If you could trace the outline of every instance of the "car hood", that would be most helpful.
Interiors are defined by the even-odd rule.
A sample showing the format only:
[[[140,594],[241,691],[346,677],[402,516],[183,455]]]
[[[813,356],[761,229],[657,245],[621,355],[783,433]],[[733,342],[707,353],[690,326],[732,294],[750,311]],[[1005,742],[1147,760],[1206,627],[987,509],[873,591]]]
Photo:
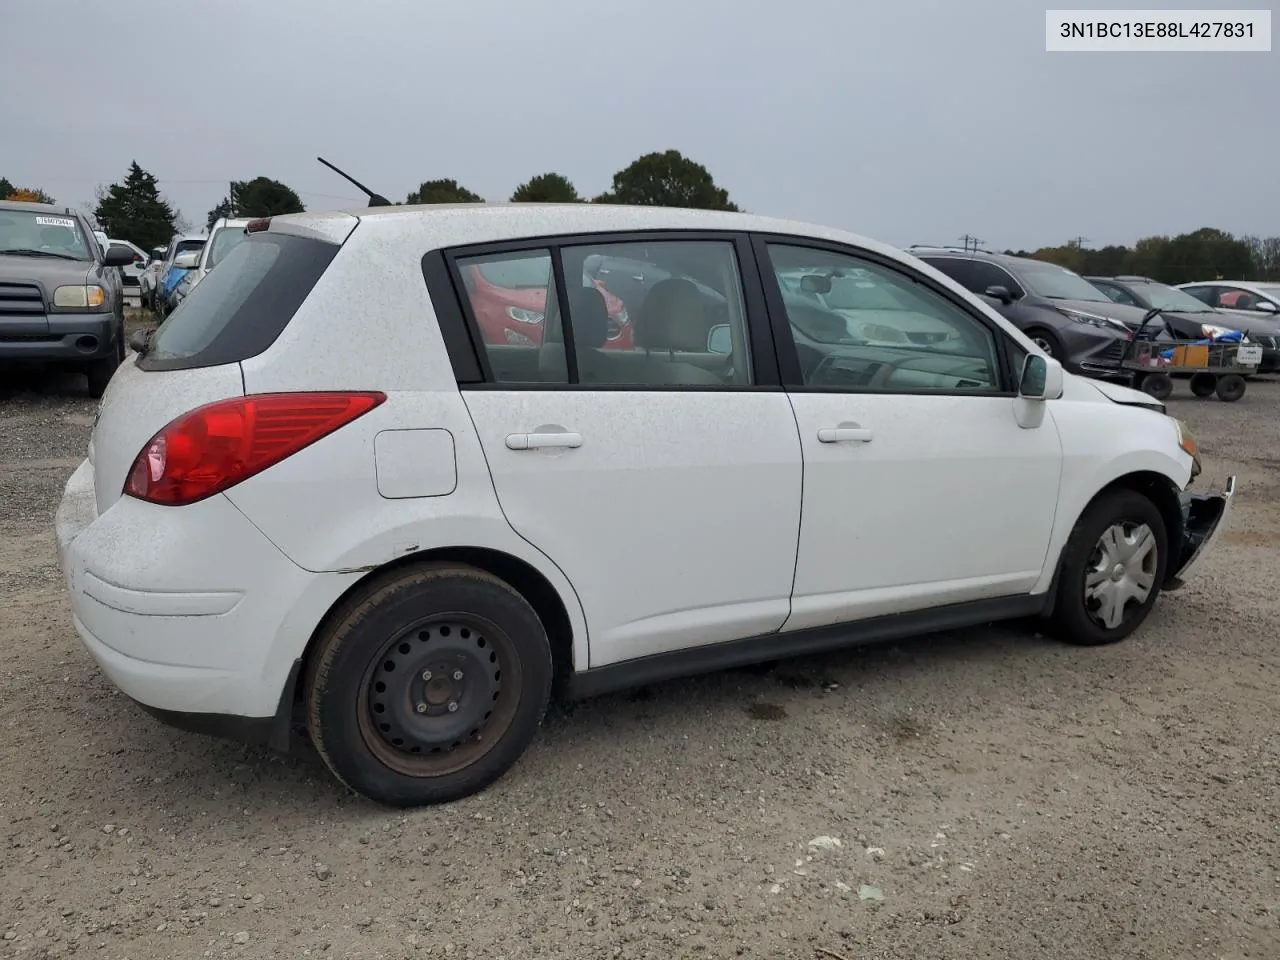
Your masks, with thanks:
[[[1220,309],[1218,313],[1219,320],[1213,322],[1239,330],[1247,334],[1254,334],[1275,337],[1280,336],[1280,318],[1273,318],[1268,315],[1262,315],[1255,311],[1236,311],[1228,309]]]
[[[21,283],[35,283],[43,288],[47,296],[51,296],[54,289],[63,284],[76,285],[94,281],[89,279],[95,264],[88,261],[74,261],[48,257],[20,256],[0,254],[0,282]]]
[[[1108,301],[1074,300],[1053,299],[1051,303],[1062,308],[1096,316],[1106,317],[1120,322],[1130,329],[1137,329],[1147,312],[1140,308]]]
[[[1110,400],[1119,404],[1147,407],[1162,412],[1165,408],[1162,403],[1144,392],[1120,385],[1112,382],[1100,380],[1089,380],[1089,384]]]

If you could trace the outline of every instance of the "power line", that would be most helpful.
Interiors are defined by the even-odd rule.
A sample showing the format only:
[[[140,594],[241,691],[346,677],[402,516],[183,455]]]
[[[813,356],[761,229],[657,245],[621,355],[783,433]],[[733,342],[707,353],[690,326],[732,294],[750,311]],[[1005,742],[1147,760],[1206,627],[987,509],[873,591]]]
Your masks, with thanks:
[[[1069,240],[1067,245],[1079,248],[1082,248],[1084,244],[1090,242],[1089,238],[1081,236],[1078,236]]]
[[[973,252],[979,252],[981,245],[984,241],[969,234],[965,234],[960,238],[964,246],[964,250],[968,252],[972,249]]]

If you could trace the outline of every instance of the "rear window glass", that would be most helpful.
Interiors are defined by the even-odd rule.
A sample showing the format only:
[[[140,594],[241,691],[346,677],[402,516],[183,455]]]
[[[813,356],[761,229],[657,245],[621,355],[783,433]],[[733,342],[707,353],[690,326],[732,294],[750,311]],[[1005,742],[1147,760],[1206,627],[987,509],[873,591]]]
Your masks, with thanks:
[[[137,361],[142,369],[182,369],[238,362],[262,353],[277,339],[339,250],[338,245],[315,239],[265,232],[246,237],[194,288],[153,335],[149,351]]]

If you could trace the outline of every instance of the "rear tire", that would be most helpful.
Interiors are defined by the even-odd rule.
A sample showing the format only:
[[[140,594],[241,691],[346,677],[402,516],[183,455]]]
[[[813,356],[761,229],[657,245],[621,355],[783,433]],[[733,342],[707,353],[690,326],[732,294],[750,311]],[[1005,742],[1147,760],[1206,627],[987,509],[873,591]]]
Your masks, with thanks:
[[[341,607],[318,639],[305,679],[308,730],[319,754],[341,782],[370,799],[398,807],[448,802],[479,792],[504,774],[518,760],[534,736],[547,707],[554,673],[546,630],[529,603],[504,581],[470,566],[431,564],[408,568],[377,579]]]
[[[1190,389],[1194,396],[1201,398],[1207,398],[1213,395],[1217,387],[1218,379],[1216,375],[1208,373],[1197,373],[1191,376]]]
[[[1048,628],[1061,640],[1074,645],[1093,646],[1113,643],[1126,638],[1144,622],[1158,597],[1169,557],[1166,527],[1159,510],[1148,498],[1131,490],[1119,489],[1100,495],[1081,515],[1063,551],[1056,601]]]
[[[1246,390],[1246,380],[1238,374],[1228,374],[1218,379],[1216,390],[1218,398],[1225,402],[1235,402],[1242,398]]]

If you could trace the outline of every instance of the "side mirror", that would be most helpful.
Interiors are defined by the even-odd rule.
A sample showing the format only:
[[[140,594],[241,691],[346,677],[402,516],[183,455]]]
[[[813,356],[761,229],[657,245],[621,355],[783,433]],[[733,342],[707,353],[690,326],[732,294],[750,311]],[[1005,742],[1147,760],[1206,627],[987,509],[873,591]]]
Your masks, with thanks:
[[[128,343],[130,349],[136,353],[143,354],[148,350],[150,336],[154,332],[154,328],[150,329],[141,329],[135,330],[129,338]]]
[[[830,277],[814,274],[809,274],[802,277],[800,283],[801,288],[804,292],[824,295],[830,293],[832,286]]]
[[[1263,300],[1258,300],[1254,306],[1257,311],[1268,313],[1277,313],[1277,308],[1273,303]]]
[[[195,269],[199,264],[200,253],[195,251],[190,251],[179,254],[174,261],[174,267],[181,269]]]
[[[1007,305],[1013,302],[1014,298],[1011,292],[1006,286],[1000,285],[993,285],[988,287],[985,291],[985,296],[998,300]]]
[[[728,355],[732,353],[732,338],[729,324],[719,324],[710,328],[707,339],[707,352],[720,355]]]
[[[134,253],[129,248],[119,244],[112,244],[106,250],[104,254],[104,265],[108,267],[121,267],[127,265],[132,264],[134,260]]]
[[[1019,381],[1018,394],[1022,399],[1037,401],[1056,399],[1062,396],[1064,387],[1062,366],[1057,360],[1037,354],[1029,354],[1024,361]]]

